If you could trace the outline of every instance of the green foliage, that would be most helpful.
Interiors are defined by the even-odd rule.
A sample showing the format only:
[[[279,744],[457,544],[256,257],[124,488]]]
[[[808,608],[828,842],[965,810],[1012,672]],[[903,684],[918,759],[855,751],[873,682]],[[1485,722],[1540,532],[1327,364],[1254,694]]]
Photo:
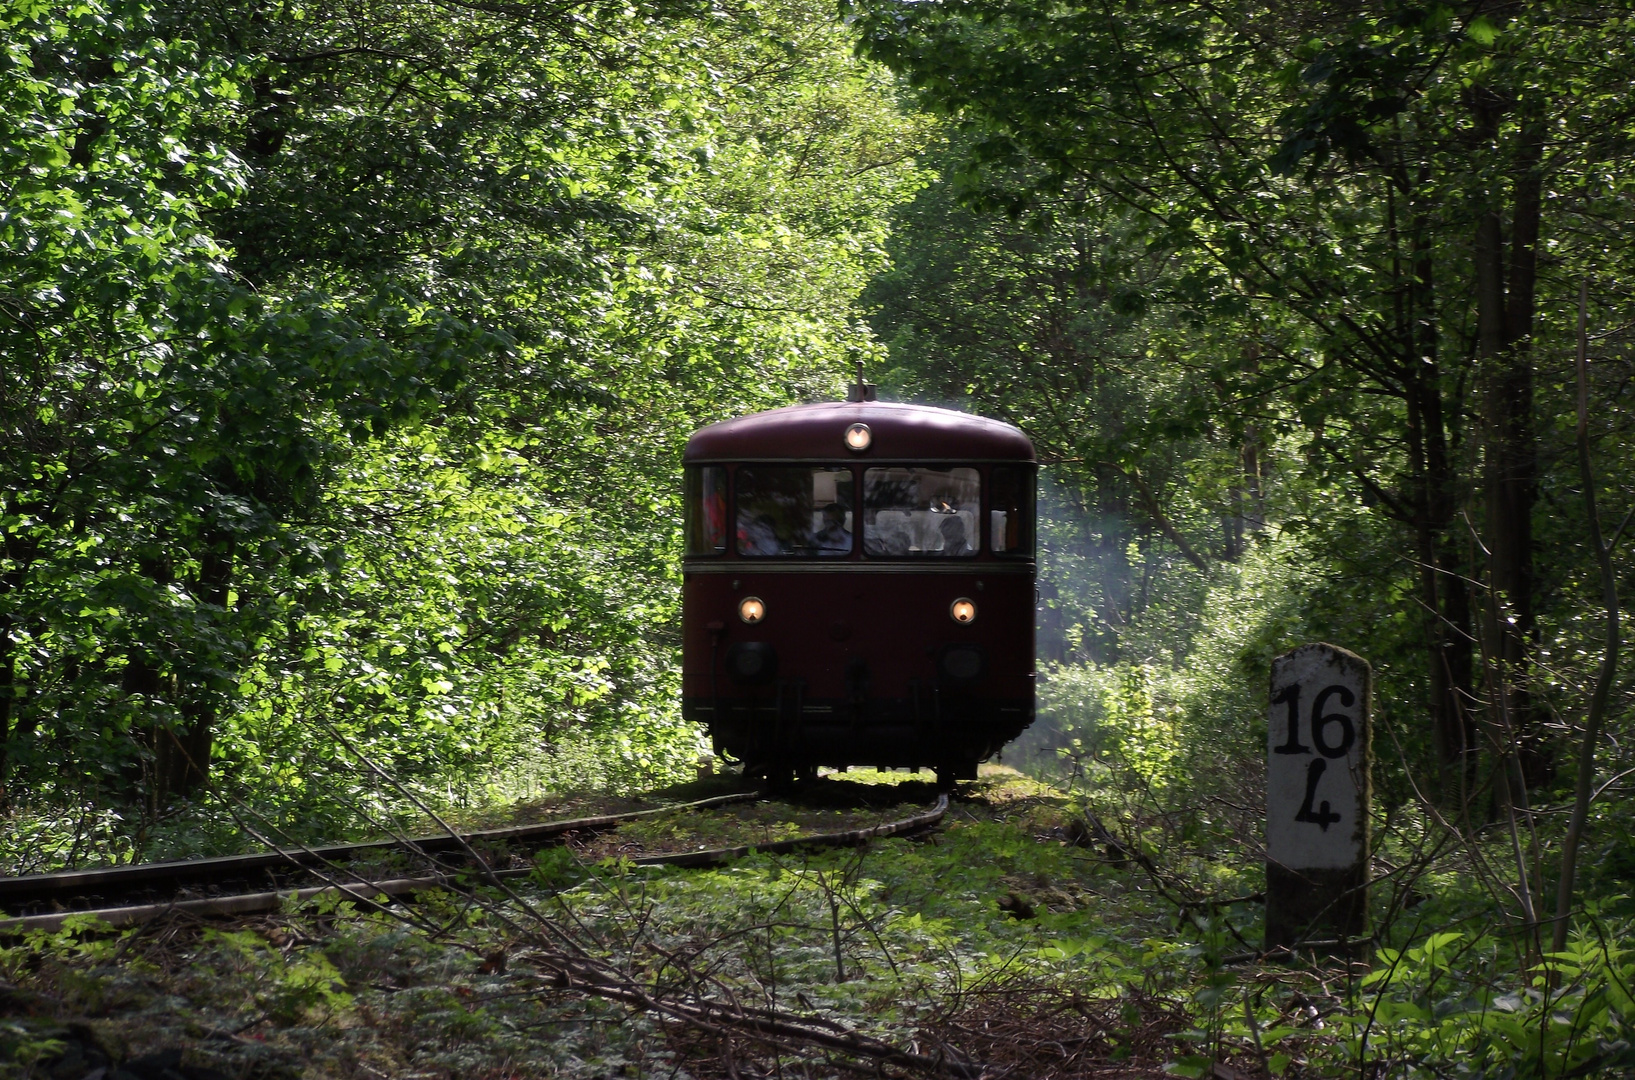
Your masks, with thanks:
[[[1629,988],[1635,984],[1635,967],[1616,927],[1596,926],[1594,934],[1575,938],[1566,952],[1548,956],[1523,984],[1506,986],[1493,976],[1494,942],[1456,932],[1435,933],[1410,948],[1380,950],[1374,970],[1361,980],[1362,996],[1343,1026],[1348,1054],[1359,1064],[1406,1076],[1436,1075],[1454,1060],[1465,1075],[1505,1074],[1520,1077],[1558,1077],[1635,1065],[1627,1042],[1635,1007]]]
[[[1605,200],[1629,183],[1627,6],[1555,4],[1501,13],[1390,3],[1341,11],[1319,5],[1081,3],[1076,0],[984,0],[955,4],[865,0],[847,5],[869,54],[901,73],[919,103],[948,119],[935,159],[942,182],[900,215],[895,267],[870,293],[902,387],[1012,417],[1035,437],[1062,496],[1063,569],[1077,574],[1047,590],[1046,655],[1111,664],[1186,653],[1193,629],[1166,618],[1161,632],[1143,632],[1153,590],[1218,587],[1191,577],[1237,559],[1267,530],[1310,532],[1336,574],[1358,566],[1391,609],[1382,628],[1345,641],[1416,688],[1422,720],[1404,728],[1416,768],[1446,767],[1471,739],[1457,713],[1491,694],[1478,675],[1483,652],[1526,658],[1505,677],[1550,700],[1520,722],[1534,744],[1559,740],[1581,709],[1598,611],[1571,465],[1570,312],[1580,278],[1590,279],[1591,327],[1619,325],[1607,281],[1624,276],[1623,242],[1580,244],[1579,236],[1629,237],[1629,213]],[[1591,422],[1605,484],[1627,494],[1625,385],[1604,380],[1625,362],[1621,329],[1594,347]],[[1350,621],[1318,602],[1301,618],[1320,638],[1337,639]],[[1505,619],[1481,624],[1491,602],[1514,605]]]
[[[1260,798],[1259,781],[1266,751],[1266,704],[1270,659],[1309,640],[1338,640],[1372,658],[1376,674],[1374,717],[1381,730],[1375,773],[1376,797],[1390,807],[1412,800],[1407,776],[1428,756],[1425,732],[1414,725],[1424,691],[1411,634],[1398,606],[1405,584],[1389,550],[1390,538],[1362,507],[1327,499],[1313,508],[1329,523],[1322,532],[1288,530],[1253,543],[1237,561],[1219,565],[1194,588],[1194,574],[1172,593],[1155,590],[1145,611],[1122,632],[1127,651],[1149,658],[1144,662],[1062,664],[1046,668],[1039,689],[1039,720],[1008,759],[1052,775],[1074,777],[1078,787],[1148,793],[1170,805],[1214,794],[1252,802]],[[1061,573],[1060,564],[1050,559],[1041,573]],[[1406,759],[1394,751],[1398,741],[1408,752]]]
[[[1153,683],[1158,671],[1150,664],[1122,664],[1105,668],[1086,666],[1054,669],[1041,687],[1039,709],[1058,733],[1049,737],[1060,743],[1059,752],[1074,759],[1080,769],[1095,766],[1094,771],[1116,782],[1124,780],[1155,788],[1165,788],[1175,776],[1172,766],[1184,745],[1176,723],[1178,709],[1155,704]]]
[[[500,800],[543,784],[634,786],[687,775],[700,746],[675,707],[679,527],[675,462],[691,429],[730,413],[832,392],[854,357],[874,355],[852,299],[884,257],[885,209],[914,192],[920,124],[897,113],[883,72],[854,58],[850,34],[825,11],[799,0],[715,12],[701,9],[491,12],[420,4],[401,9],[213,8],[176,2],[7,8],[0,110],[15,127],[0,165],[9,210],[1,222],[0,488],[0,785],[42,819],[90,801],[63,841],[37,838],[71,860],[105,844],[110,812],[135,820],[134,847],[147,845],[178,794],[200,791],[207,773],[275,825],[319,836],[404,810],[397,794],[377,792],[348,744],[432,802]],[[177,844],[238,845],[230,825],[167,828]],[[19,850],[36,867],[58,856]]]
[[[969,138],[947,131],[932,151],[943,175],[897,214],[892,267],[874,280],[865,296],[872,323],[890,350],[892,365],[884,383],[905,396],[953,404],[1005,418],[1027,430],[1046,469],[1046,525],[1041,531],[1048,601],[1061,625],[1046,625],[1041,651],[1057,661],[1076,654],[1107,662],[1123,658],[1121,631],[1146,608],[1154,579],[1163,580],[1171,563],[1202,571],[1210,554],[1198,538],[1239,496],[1228,489],[1245,421],[1221,410],[1222,390],[1199,371],[1166,361],[1208,350],[1217,344],[1196,320],[1148,312],[1146,298],[1166,287],[1170,272],[1166,253],[1142,251],[1143,238],[1117,215],[1074,192],[1054,195],[1041,206],[1049,221],[1020,222],[975,212],[958,201],[961,160],[972,151]]]
[[[332,1015],[339,1015],[352,1008],[353,1000],[339,971],[323,952],[315,949],[305,949],[286,955],[274,947],[262,936],[252,931],[209,931],[204,934],[201,951],[223,966],[236,972],[247,985],[254,1004],[274,1023],[287,1027],[304,1019],[310,1010],[321,1009]]]

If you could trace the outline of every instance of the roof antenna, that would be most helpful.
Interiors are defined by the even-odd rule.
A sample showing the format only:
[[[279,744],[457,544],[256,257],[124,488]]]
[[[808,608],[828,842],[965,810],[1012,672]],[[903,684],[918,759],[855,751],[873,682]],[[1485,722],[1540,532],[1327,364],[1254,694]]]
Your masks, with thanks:
[[[857,378],[856,383],[850,387],[846,400],[851,403],[870,402],[877,400],[877,387],[873,384],[866,382],[864,378],[864,363],[862,359],[856,359]]]

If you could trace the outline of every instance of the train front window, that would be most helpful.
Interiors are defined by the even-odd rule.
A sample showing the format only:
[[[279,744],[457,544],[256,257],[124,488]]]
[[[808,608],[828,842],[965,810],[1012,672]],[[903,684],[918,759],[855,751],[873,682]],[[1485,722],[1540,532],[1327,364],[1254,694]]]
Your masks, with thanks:
[[[743,465],[737,469],[735,479],[736,509],[736,543],[738,554],[749,557],[782,556],[840,557],[852,553],[854,486],[852,470],[846,467]]]
[[[689,467],[685,472],[685,554],[690,555],[716,555],[725,552],[727,528],[727,480],[725,467],[720,466]]]
[[[980,480],[978,470],[970,467],[938,468],[900,466],[865,469],[864,477],[864,552],[872,556],[939,557],[974,557],[979,547]]]
[[[1018,557],[1031,557],[1034,552],[1033,524],[1035,512],[1034,474],[1032,469],[1008,466],[995,466],[991,472],[989,525],[991,550],[1000,555]]]

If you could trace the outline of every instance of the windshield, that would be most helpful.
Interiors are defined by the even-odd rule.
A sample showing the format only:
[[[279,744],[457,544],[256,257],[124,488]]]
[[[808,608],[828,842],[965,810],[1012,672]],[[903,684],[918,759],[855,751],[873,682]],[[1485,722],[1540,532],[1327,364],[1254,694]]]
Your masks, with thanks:
[[[871,556],[897,556],[974,557],[979,547],[978,514],[980,510],[979,470],[971,467],[931,468],[905,466],[867,469],[864,475],[864,551]]]
[[[826,466],[743,466],[736,469],[736,547],[741,556],[808,556],[835,557],[849,555],[853,546],[853,476],[850,468]]]

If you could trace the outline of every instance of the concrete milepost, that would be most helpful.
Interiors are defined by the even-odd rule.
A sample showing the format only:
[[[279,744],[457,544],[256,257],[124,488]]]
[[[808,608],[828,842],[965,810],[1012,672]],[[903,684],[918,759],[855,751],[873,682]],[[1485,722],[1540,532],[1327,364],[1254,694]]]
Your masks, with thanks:
[[[1328,644],[1307,644],[1273,660],[1268,721],[1266,948],[1292,947],[1304,941],[1357,939],[1366,934],[1370,843],[1369,814],[1371,794],[1371,667],[1362,657]]]

